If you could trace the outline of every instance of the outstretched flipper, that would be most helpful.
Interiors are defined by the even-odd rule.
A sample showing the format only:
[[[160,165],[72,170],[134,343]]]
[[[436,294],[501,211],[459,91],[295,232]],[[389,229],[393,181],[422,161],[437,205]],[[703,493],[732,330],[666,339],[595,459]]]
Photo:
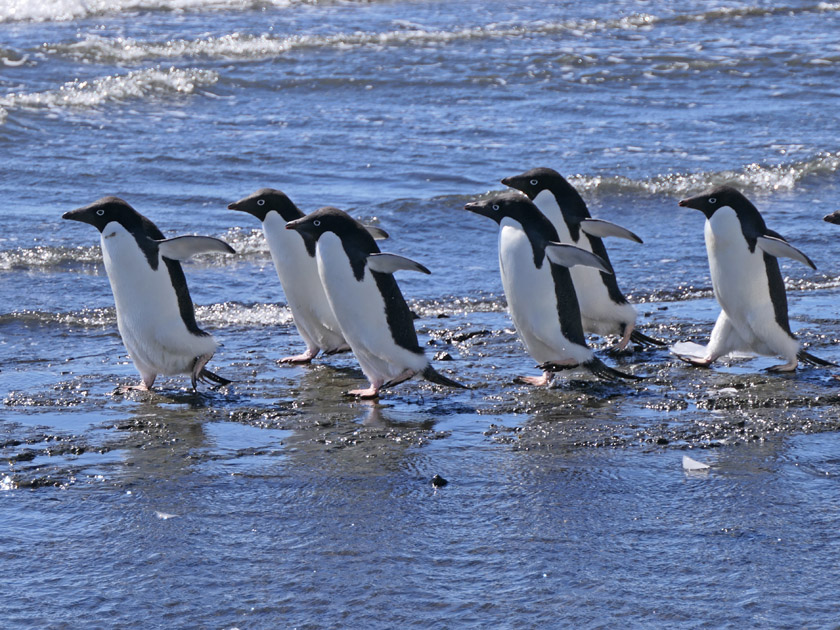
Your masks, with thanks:
[[[827,367],[838,367],[837,364],[820,358],[813,355],[804,350],[800,350],[797,355],[797,358],[804,363],[814,366]]]
[[[429,364],[422,373],[422,376],[427,380],[433,383],[441,385],[455,388],[468,389],[468,387],[457,382],[439,373]]]
[[[643,243],[642,239],[629,230],[610,222],[598,219],[586,218],[580,221],[580,229],[589,235],[601,238],[608,237],[615,237],[622,238],[639,243]]]
[[[195,255],[206,253],[217,253],[234,254],[235,250],[222,240],[211,237],[201,236],[180,236],[172,238],[160,240],[156,241],[161,255],[172,260],[180,261],[184,261]]]

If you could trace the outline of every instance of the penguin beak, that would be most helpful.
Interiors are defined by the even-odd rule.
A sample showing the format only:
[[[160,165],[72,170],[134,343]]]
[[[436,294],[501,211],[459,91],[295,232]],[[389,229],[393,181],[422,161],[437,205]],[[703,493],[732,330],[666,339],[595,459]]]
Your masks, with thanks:
[[[514,184],[514,178],[512,177],[506,177],[502,179],[501,178],[501,183],[509,187],[515,187]]]
[[[66,212],[62,215],[62,219],[77,221],[94,225],[94,215],[90,210],[90,206],[86,206]]]
[[[703,196],[697,197],[687,198],[679,201],[678,204],[681,207],[686,207],[698,210],[703,210],[702,201],[706,198]]]
[[[468,202],[464,207],[464,209],[470,212],[483,216],[490,216],[486,209],[486,205],[482,202]]]
[[[227,207],[227,209],[232,210],[236,210],[243,211],[243,210],[242,206],[241,208],[242,200],[239,201],[230,203]]]

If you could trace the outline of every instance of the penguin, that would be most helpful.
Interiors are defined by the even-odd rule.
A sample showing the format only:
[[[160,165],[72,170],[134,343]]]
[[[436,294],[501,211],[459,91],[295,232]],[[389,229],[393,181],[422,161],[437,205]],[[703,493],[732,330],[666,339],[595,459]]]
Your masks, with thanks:
[[[747,352],[760,355],[782,357],[787,362],[767,369],[773,372],[790,372],[795,370],[799,360],[814,365],[826,366],[834,364],[814,356],[803,350],[790,329],[785,289],[777,257],[787,257],[816,269],[810,258],[787,242],[780,234],[768,229],[759,211],[742,193],[730,186],[719,186],[699,195],[679,201],[679,206],[700,210],[705,217],[705,240],[714,294],[721,308],[721,312],[712,331],[709,344],[701,355],[685,352],[683,348],[695,344],[677,344],[671,350],[680,359],[696,366],[708,366],[718,358],[736,352]]]
[[[411,313],[393,276],[394,272],[401,269],[430,273],[425,266],[398,255],[381,252],[373,237],[364,226],[344,212],[334,207],[324,207],[306,216],[287,223],[286,228],[299,232],[315,249],[319,276],[342,331],[370,384],[369,388],[352,390],[347,394],[363,398],[376,398],[383,387],[392,386],[419,375],[436,384],[460,388],[464,386],[438,373],[431,365],[418,341]]]
[[[572,244],[598,255],[606,264],[606,272],[590,266],[576,266],[570,270],[579,302],[584,332],[602,335],[618,335],[620,339],[613,351],[624,351],[630,341],[643,346],[666,346],[664,342],[650,337],[635,329],[637,311],[620,290],[602,238],[611,236],[623,238],[639,243],[644,242],[635,233],[607,221],[592,218],[584,201],[572,185],[557,172],[549,168],[535,168],[521,174],[502,179],[501,183],[525,193],[554,226],[558,234],[559,242]]]
[[[555,372],[582,366],[597,376],[608,380],[627,379],[637,380],[642,377],[624,373],[607,366],[586,345],[576,291],[569,268],[582,265],[590,266],[604,273],[611,273],[607,262],[594,253],[572,245],[559,243],[557,232],[552,224],[529,199],[519,193],[505,192],[487,199],[466,204],[466,210],[495,220],[499,225],[499,260],[502,282],[510,314],[518,334],[532,358],[536,360],[543,373],[541,377],[520,377],[518,381],[537,386],[549,385]]]
[[[218,239],[202,236],[182,236],[166,239],[156,225],[120,198],[109,196],[83,207],[65,213],[61,218],[91,224],[99,230],[104,264],[115,300],[118,329],[126,349],[143,380],[138,386],[122,386],[117,391],[121,393],[132,389],[151,390],[157,375],[190,374],[193,391],[197,386],[197,381],[227,386],[231,381],[206,370],[206,365],[217,349],[216,339],[197,326],[193,305],[180,262],[196,254],[209,252],[236,253],[229,245]]]
[[[840,224],[840,210],[836,211],[823,217],[824,221],[834,224]]]
[[[300,354],[279,359],[284,363],[308,363],[320,353],[332,354],[350,350],[318,276],[314,242],[307,241],[297,234],[284,228],[287,223],[303,217],[304,213],[281,191],[269,188],[263,188],[244,198],[228,205],[228,209],[246,212],[260,220],[276,271],[292,314],[295,325],[306,346],[306,351]]]

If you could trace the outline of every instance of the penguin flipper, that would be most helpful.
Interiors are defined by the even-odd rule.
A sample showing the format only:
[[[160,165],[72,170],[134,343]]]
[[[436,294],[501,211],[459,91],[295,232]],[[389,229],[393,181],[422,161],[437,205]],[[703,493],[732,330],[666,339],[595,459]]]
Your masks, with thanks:
[[[592,267],[609,274],[613,273],[608,263],[601,257],[593,253],[573,245],[551,242],[545,246],[545,253],[551,263],[566,267],[573,267],[577,265]]]
[[[621,379],[626,380],[644,380],[644,377],[638,376],[633,374],[622,372],[608,366],[595,356],[592,359],[582,364],[582,366],[588,369],[591,373],[600,378],[609,381],[617,381]]]
[[[453,380],[452,380],[436,371],[430,364],[422,371],[422,376],[427,380],[433,383],[455,388],[468,389],[468,387]]]
[[[610,222],[599,219],[588,218],[581,220],[580,225],[581,230],[588,235],[600,238],[609,237],[615,237],[627,239],[641,244],[643,241],[639,236],[627,229]]]
[[[814,269],[816,269],[815,265],[808,256],[779,237],[773,236],[759,236],[757,239],[757,244],[760,249],[771,256],[780,257],[786,257],[801,262]]]
[[[183,261],[197,254],[214,252],[230,254],[235,253],[235,250],[222,240],[211,237],[203,236],[180,236],[169,239],[159,240],[156,241],[161,255],[172,260]]]
[[[364,227],[367,232],[376,240],[385,240],[389,238],[389,234],[384,230],[380,228],[373,226],[365,225]]]
[[[367,266],[372,271],[383,273],[393,273],[398,270],[403,270],[416,271],[427,274],[432,274],[425,266],[421,264],[399,255],[387,253],[372,253],[367,258]]]
[[[797,358],[804,363],[814,366],[827,367],[838,367],[837,364],[820,358],[813,355],[804,350],[800,350],[797,355]]]
[[[667,346],[666,342],[648,336],[637,329],[634,329],[630,336],[630,340],[637,344],[648,347],[652,346],[663,347]]]

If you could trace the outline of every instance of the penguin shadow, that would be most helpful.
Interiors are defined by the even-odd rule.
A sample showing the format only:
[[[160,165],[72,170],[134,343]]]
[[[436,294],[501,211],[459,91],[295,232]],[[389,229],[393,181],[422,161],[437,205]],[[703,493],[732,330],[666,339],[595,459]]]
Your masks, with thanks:
[[[171,404],[183,405],[192,409],[200,409],[232,404],[241,401],[242,397],[234,392],[232,384],[193,390],[189,388],[179,387],[168,383],[160,387],[156,387],[150,390],[126,389],[124,385],[117,386],[110,394],[115,400],[119,400],[160,405]]]

